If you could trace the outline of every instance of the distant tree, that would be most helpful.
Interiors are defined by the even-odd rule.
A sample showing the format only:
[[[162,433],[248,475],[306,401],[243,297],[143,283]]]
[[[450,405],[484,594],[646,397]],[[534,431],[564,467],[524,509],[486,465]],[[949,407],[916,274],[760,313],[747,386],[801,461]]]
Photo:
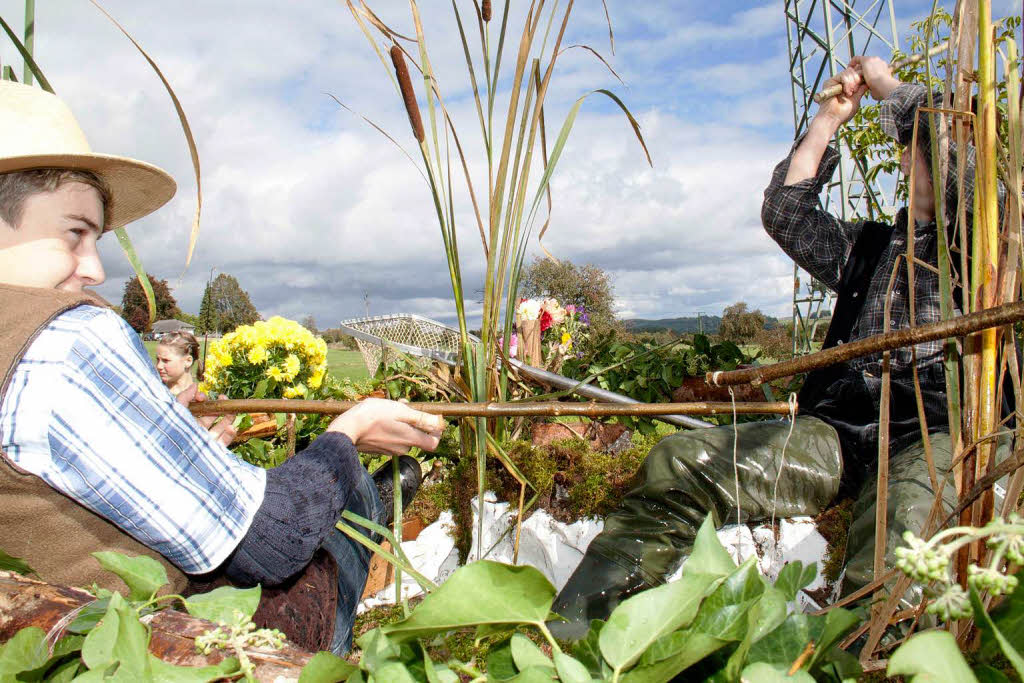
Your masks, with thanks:
[[[137,278],[131,278],[126,282],[123,292],[121,307],[121,315],[137,332],[142,333],[149,329],[150,321],[148,303],[143,288]],[[173,319],[182,314],[171,292],[165,279],[157,279],[149,275],[149,281],[154,293],[156,304],[155,320]]]
[[[191,325],[198,330],[198,324],[199,320],[198,316],[182,312],[174,318]]]
[[[237,326],[252,324],[261,318],[247,292],[241,288],[236,278],[221,272],[205,289],[199,312],[197,331],[204,333],[208,331],[224,333],[234,330]]]
[[[719,335],[724,339],[739,343],[752,340],[761,330],[765,329],[767,318],[760,310],[749,311],[746,302],[739,302],[728,307],[724,310],[719,328]]]
[[[595,332],[603,332],[618,326],[613,311],[614,297],[611,279],[604,270],[594,264],[577,265],[565,259],[558,261],[539,257],[524,268],[520,286],[520,297],[554,297],[563,305],[573,304],[585,308]]]
[[[310,315],[306,315],[302,320],[301,325],[315,335],[319,334],[314,316]]]

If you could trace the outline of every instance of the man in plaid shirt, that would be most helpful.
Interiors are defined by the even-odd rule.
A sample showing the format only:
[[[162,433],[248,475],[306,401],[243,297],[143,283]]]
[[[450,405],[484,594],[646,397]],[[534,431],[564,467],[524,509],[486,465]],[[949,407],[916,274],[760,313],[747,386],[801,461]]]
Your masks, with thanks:
[[[874,469],[877,462],[882,360],[878,354],[810,374],[799,397],[800,412],[790,432],[790,422],[759,422],[681,433],[662,440],[651,452],[619,509],[611,514],[552,607],[569,621],[550,624],[558,637],[581,638],[592,619],[605,619],[621,600],[642,589],[662,584],[689,554],[698,527],[709,513],[717,524],[736,523],[738,509],[744,522],[758,522],[774,516],[818,515],[840,491],[857,498],[849,538],[845,588],[850,591],[872,580],[875,489]],[[766,230],[797,263],[836,292],[839,298],[825,345],[838,344],[911,325],[906,260],[909,219],[914,220],[914,311],[917,325],[940,320],[938,278],[935,270],[937,241],[934,198],[929,165],[929,131],[924,116],[918,131],[918,151],[910,149],[914,120],[927,95],[924,86],[899,83],[882,59],[861,57],[830,82],[842,85],[843,94],[823,104],[787,158],[776,167],[766,192],[761,216]],[[915,355],[934,459],[941,478],[950,466],[952,446],[948,435],[941,341],[891,352],[890,478],[887,550],[891,553],[906,528],[919,533],[934,498],[923,452],[913,378]],[[883,130],[908,148],[900,158],[903,173],[915,172],[910,206],[899,211],[894,224],[843,221],[821,210],[817,199],[839,163],[839,153],[828,145],[842,125],[851,120],[868,90],[881,103],[880,120]],[[966,153],[968,226],[973,193],[974,149]],[[949,215],[955,215],[957,192],[953,181],[945,192]],[[947,507],[955,503],[953,486],[945,487]],[[956,145],[950,145],[950,169],[956,169]],[[886,323],[886,301],[892,279],[892,299]]]

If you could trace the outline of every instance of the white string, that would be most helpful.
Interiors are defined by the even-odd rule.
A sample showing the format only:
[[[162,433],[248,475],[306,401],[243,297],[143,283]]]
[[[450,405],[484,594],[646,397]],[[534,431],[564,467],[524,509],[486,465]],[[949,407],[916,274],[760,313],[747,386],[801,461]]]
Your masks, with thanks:
[[[773,495],[771,521],[771,531],[774,545],[777,545],[776,539],[775,524],[778,490],[778,486],[785,463],[786,452],[792,435],[795,423],[795,414],[797,406],[797,397],[796,393],[791,393],[788,400],[789,410],[790,425],[788,433],[784,443],[778,468],[774,484]]]
[[[718,387],[719,383],[719,379],[723,371],[721,370],[717,370],[712,373],[712,384]],[[732,393],[730,389],[730,394]]]
[[[738,463],[738,433],[736,399],[731,385],[728,389],[732,405],[734,435],[733,462],[735,489],[735,495],[737,511],[736,558],[737,563],[742,562],[741,551],[741,508],[739,478]]]

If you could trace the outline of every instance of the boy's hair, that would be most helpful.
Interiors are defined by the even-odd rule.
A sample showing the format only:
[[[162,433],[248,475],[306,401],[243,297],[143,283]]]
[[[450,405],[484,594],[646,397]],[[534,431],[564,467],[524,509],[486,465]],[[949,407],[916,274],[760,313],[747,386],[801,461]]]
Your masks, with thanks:
[[[0,218],[16,229],[20,223],[25,200],[36,194],[55,191],[65,184],[75,182],[82,183],[94,188],[99,192],[104,209],[104,224],[106,224],[111,200],[111,192],[106,182],[93,172],[83,170],[52,168],[46,168],[12,172],[0,174]]]

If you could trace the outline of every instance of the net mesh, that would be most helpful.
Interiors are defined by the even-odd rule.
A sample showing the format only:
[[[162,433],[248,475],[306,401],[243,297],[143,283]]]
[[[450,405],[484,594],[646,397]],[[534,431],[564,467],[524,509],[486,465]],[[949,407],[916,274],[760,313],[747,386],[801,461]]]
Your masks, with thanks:
[[[451,354],[453,361],[459,352],[459,331],[444,324],[427,318],[410,314],[398,314],[394,315],[354,319],[341,322],[341,327],[356,331],[363,334],[354,335],[360,352],[368,370],[373,375],[381,363],[383,351],[389,342],[411,348],[398,348],[402,353],[436,357],[436,353]],[[366,335],[376,339],[365,339]],[[416,354],[417,350],[425,353]]]

